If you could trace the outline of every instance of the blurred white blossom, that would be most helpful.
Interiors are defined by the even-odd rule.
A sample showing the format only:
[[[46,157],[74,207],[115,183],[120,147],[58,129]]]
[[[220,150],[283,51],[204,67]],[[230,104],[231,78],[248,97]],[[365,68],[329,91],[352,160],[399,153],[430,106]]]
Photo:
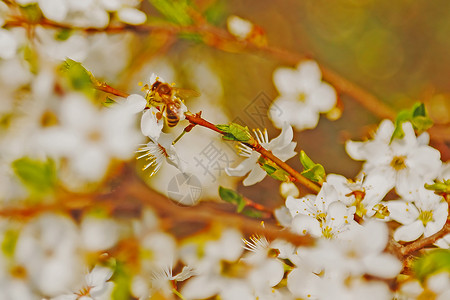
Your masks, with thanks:
[[[70,169],[83,178],[89,181],[99,180],[103,177],[112,158],[125,160],[132,157],[137,146],[142,137],[136,129],[134,115],[119,107],[99,110],[87,99],[77,94],[65,96],[59,114],[60,126],[52,126],[42,137],[41,143],[48,153],[56,157],[63,157],[67,159]]]
[[[305,61],[299,64],[296,69],[286,68],[280,68],[275,71],[273,75],[273,81],[280,94],[274,101],[269,109],[269,117],[277,128],[281,128],[286,121],[297,130],[302,130],[316,127],[319,119],[319,114],[331,110],[336,103],[337,99],[336,92],[332,86],[326,83],[321,80],[322,76],[318,64],[314,61]]]

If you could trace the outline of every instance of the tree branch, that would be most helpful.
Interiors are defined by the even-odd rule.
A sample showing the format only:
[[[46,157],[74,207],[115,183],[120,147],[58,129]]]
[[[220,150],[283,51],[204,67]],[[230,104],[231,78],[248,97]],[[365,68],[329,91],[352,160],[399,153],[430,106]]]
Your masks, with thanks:
[[[414,252],[434,243],[439,239],[450,233],[450,224],[447,220],[447,223],[441,230],[434,234],[428,237],[420,239],[405,246],[400,249],[400,253],[402,256],[406,256]]]

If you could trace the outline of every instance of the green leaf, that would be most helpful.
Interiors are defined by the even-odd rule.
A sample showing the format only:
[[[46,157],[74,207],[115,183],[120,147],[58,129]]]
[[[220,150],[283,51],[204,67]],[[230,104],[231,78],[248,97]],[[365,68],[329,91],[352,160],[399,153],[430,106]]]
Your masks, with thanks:
[[[3,234],[3,240],[1,244],[1,248],[3,253],[6,257],[10,258],[14,256],[15,249],[19,234],[19,232],[15,230],[9,229],[10,230],[6,230]]]
[[[280,181],[285,182],[289,180],[289,175],[286,171],[275,165],[275,166],[268,163],[263,163],[261,166],[262,169],[265,170],[268,175],[275,179]]]
[[[93,83],[95,82],[95,79],[91,73],[86,69],[82,65],[82,64],[71,59],[67,59],[63,64],[60,69],[62,74],[66,79],[71,88],[84,93],[89,97],[93,97],[95,91],[93,87]]]
[[[45,161],[36,160],[26,157],[16,160],[12,163],[12,167],[14,171],[17,176],[28,190],[32,196],[42,196],[48,194],[53,191],[53,189],[56,184],[56,169],[54,161],[50,159],[48,159]]]
[[[263,214],[261,211],[255,209],[250,207],[247,207],[243,209],[242,214],[249,217],[253,218],[257,218],[258,219],[262,218]]]
[[[39,67],[39,59],[38,54],[37,54],[35,49],[29,45],[26,45],[22,48],[23,58],[28,63],[30,67],[30,71],[34,74],[37,74]]]
[[[218,0],[220,1],[212,1],[209,7],[207,7],[204,11],[202,15],[204,16],[208,23],[212,24],[213,25],[218,25],[223,24],[226,19],[229,10],[227,7],[227,2],[222,0]]]
[[[190,5],[190,1],[186,0],[149,0],[149,3],[153,5],[166,19],[173,23],[180,25],[189,25],[193,23],[192,19],[189,14]]]
[[[116,266],[115,271],[113,275],[112,280],[115,284],[111,297],[113,300],[132,299],[131,294],[131,276],[125,266],[122,262],[116,262]]]
[[[19,7],[21,8],[22,13],[27,20],[31,23],[37,23],[41,20],[42,16],[42,13],[37,3],[35,3],[24,6]]]
[[[233,204],[237,206],[237,212],[240,213],[244,208],[246,204],[245,201],[242,196],[238,193],[236,191],[219,186],[219,195],[223,201]]]
[[[324,167],[320,164],[317,164],[312,161],[306,154],[303,150],[301,150],[300,155],[300,160],[304,168],[304,170],[301,174],[305,177],[315,182],[323,183],[324,180],[326,175]]]
[[[253,138],[250,133],[248,127],[244,126],[234,123],[229,123],[231,124],[222,124],[216,125],[216,128],[222,131],[225,134],[221,137],[226,140],[237,141],[247,143],[253,140]]]
[[[428,116],[425,107],[423,103],[418,102],[413,105],[412,109],[404,110],[400,111],[397,116],[395,122],[395,128],[391,138],[391,143],[395,139],[400,139],[404,137],[404,133],[401,125],[405,122],[411,122],[413,127],[419,134],[424,131],[430,128],[433,124],[432,120]]]
[[[61,41],[65,41],[72,35],[73,31],[74,30],[68,29],[64,29],[57,31],[55,34],[55,39]]]
[[[300,174],[307,178],[315,182],[323,183],[325,176],[325,171],[323,166],[319,164],[318,164],[313,167],[307,170],[305,170]]]
[[[300,157],[300,161],[305,169],[309,169],[313,167],[314,167],[315,163],[309,158],[303,150],[301,150],[299,157]]]
[[[110,107],[116,104],[117,102],[112,99],[109,97],[107,97],[105,101],[104,100],[103,105],[106,107]]]
[[[440,180],[434,180],[434,184],[425,184],[425,188],[429,190],[433,190],[438,193],[449,193],[450,195],[450,179],[446,180],[438,181]]]
[[[418,279],[422,281],[422,282],[429,276],[442,271],[450,272],[450,250],[444,249],[439,249],[437,250],[431,251],[416,260],[412,265],[412,269]]]

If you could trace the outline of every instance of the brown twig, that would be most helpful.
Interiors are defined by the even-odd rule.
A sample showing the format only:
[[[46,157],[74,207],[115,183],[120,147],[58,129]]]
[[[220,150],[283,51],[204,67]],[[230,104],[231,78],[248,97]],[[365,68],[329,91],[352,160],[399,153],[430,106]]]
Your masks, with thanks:
[[[277,157],[270,151],[266,149],[255,140],[253,143],[244,143],[255,151],[259,152],[263,157],[267,158],[272,161],[288,173],[294,178],[301,184],[310,190],[316,193],[320,192],[320,187],[308,179],[303,176],[287,164]],[[190,123],[208,128],[217,132],[221,134],[226,134],[220,130],[213,124],[207,121],[202,118],[197,114],[190,114],[186,114],[186,118]]]
[[[420,239],[412,243],[405,246],[400,249],[400,253],[402,256],[406,256],[414,252],[434,243],[439,239],[448,234],[450,234],[450,224],[448,221],[447,223],[441,230],[434,234],[428,237]]]
[[[101,91],[115,95],[121,97],[126,98],[130,95],[128,93],[118,90],[112,87],[105,83],[99,82],[94,82],[94,88]]]

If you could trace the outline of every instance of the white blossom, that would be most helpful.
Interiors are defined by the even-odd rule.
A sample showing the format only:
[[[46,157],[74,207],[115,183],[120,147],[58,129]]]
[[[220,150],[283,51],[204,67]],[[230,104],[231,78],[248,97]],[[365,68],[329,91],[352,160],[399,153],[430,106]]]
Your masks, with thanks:
[[[80,234],[83,246],[86,250],[93,251],[97,251],[106,250],[115,246],[119,239],[119,224],[115,220],[108,218],[88,215],[83,218],[81,222],[80,229]]]
[[[279,136],[273,139],[269,142],[267,131],[264,131],[264,135],[261,131],[256,131],[256,137],[258,141],[265,149],[270,151],[277,157],[283,161],[285,161],[296,155],[295,148],[297,142],[292,142],[293,136],[292,128],[286,123],[285,123]],[[253,151],[248,147],[242,144],[240,155],[247,157],[247,158],[234,168],[226,168],[225,171],[230,176],[243,176],[249,173],[247,177],[244,179],[243,184],[246,186],[252,185],[263,180],[266,175],[266,171],[261,168],[259,162],[261,154],[255,151]]]
[[[79,235],[76,227],[72,220],[66,217],[54,214],[44,214],[34,219],[25,225],[18,238],[14,255],[16,261],[26,269],[27,274],[32,286],[34,286],[43,294],[51,297],[56,296],[70,289],[79,279],[80,269],[82,266],[81,259],[79,255]]]
[[[142,145],[137,152],[142,154],[136,158],[138,159],[145,158],[146,161],[148,161],[143,168],[143,170],[150,168],[151,171],[150,176],[151,176],[158,172],[161,167],[165,161],[171,165],[177,168],[182,172],[186,171],[187,167],[186,162],[179,157],[175,148],[172,144],[173,141],[170,135],[162,133],[159,138],[155,141],[151,140],[146,144]]]
[[[348,206],[352,206],[356,207],[356,213],[361,217],[365,216],[370,217],[378,213],[376,217],[383,218],[385,217],[380,210],[381,207],[377,206],[388,192],[391,189],[390,184],[385,177],[376,175],[358,179],[354,182],[341,175],[333,174],[328,174],[326,178],[327,183],[332,185],[338,193],[338,198]]]
[[[391,143],[391,138],[394,130],[394,126],[392,122],[388,120],[384,120],[380,125],[375,135],[374,139],[366,142],[358,142],[348,141],[346,144],[346,151],[353,159],[365,161],[362,170],[368,177],[374,176],[383,177],[390,183],[390,188],[395,187],[397,193],[403,197],[408,198],[408,195],[416,190],[427,181],[436,177],[441,167],[440,154],[438,150],[428,146],[429,136],[426,132],[416,138],[412,125],[408,122],[402,123],[402,128],[404,132],[404,137],[400,139],[394,139]]]
[[[280,94],[274,101],[269,109],[269,116],[276,127],[281,128],[286,121],[297,130],[302,130],[316,127],[319,119],[319,113],[326,112],[332,109],[336,103],[337,99],[336,92],[332,86],[327,83],[321,81],[322,76],[319,66],[315,61],[309,60],[299,64],[296,69],[286,68],[280,68],[275,71],[273,77],[274,83]]]
[[[83,282],[74,292],[69,294],[65,294],[52,298],[52,300],[105,300],[110,299],[114,287],[114,283],[109,280],[113,274],[113,270],[109,268],[100,266],[95,266],[92,271],[85,275]]]
[[[421,236],[427,237],[439,231],[444,226],[447,219],[448,211],[448,204],[444,201],[442,197],[435,194],[431,191],[422,188],[418,192],[414,193],[414,202],[402,200],[396,200],[385,202],[390,212],[390,218],[398,222],[403,225],[396,229],[393,236],[396,241],[413,241],[417,239]]]
[[[210,241],[205,244],[202,258],[198,257],[195,246],[185,246],[182,252],[182,258],[186,264],[193,267],[197,275],[189,279],[183,287],[180,293],[187,299],[199,299],[208,298],[216,295],[220,295],[221,299],[229,300],[236,299],[254,299],[250,288],[247,283],[240,278],[233,276],[239,276],[239,273],[233,273],[234,266],[237,272],[241,268],[245,268],[245,265],[241,265],[238,261],[243,251],[240,233],[232,229],[223,231],[220,239],[216,241]]]
[[[54,156],[67,158],[71,170],[75,171],[75,174],[81,176],[89,181],[94,181],[100,179],[105,173],[112,157],[124,160],[131,158],[141,138],[134,125],[134,116],[119,107],[115,108],[99,110],[95,107],[85,98],[80,95],[73,94],[65,97],[62,103],[61,110],[59,114],[60,122],[61,126],[54,126],[48,129],[46,134],[42,136],[41,143],[48,153]]]
[[[293,219],[290,228],[293,232],[303,235],[308,233],[316,237],[323,236],[327,238],[333,238],[345,231],[355,224],[353,220],[356,207],[351,207],[347,208],[345,204],[338,199],[338,195],[334,187],[325,182],[318,195],[308,195],[299,199],[289,196],[286,200],[286,207],[288,208]]]
[[[252,31],[254,26],[251,22],[247,20],[234,15],[227,17],[227,27],[229,32],[233,35],[241,39],[244,39],[248,37]]]
[[[388,243],[389,235],[387,226],[383,223],[372,220],[366,222],[361,226],[354,226],[349,230],[341,234],[339,239],[319,241],[319,245],[313,250],[310,259],[314,261],[317,267],[328,272],[337,273],[344,278],[347,276],[361,276],[365,274],[383,278],[394,278],[402,270],[402,264],[395,256],[383,252]]]

